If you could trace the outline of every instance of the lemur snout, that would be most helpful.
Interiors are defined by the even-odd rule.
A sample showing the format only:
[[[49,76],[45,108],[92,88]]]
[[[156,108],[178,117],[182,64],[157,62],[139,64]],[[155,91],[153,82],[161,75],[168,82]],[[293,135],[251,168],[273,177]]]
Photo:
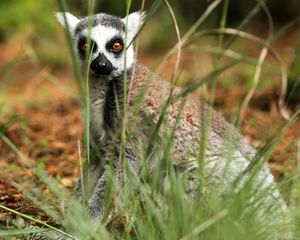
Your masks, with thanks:
[[[90,67],[96,74],[103,75],[108,75],[112,72],[113,68],[113,66],[111,62],[106,58],[104,54],[100,53],[99,54],[92,62],[91,61]]]

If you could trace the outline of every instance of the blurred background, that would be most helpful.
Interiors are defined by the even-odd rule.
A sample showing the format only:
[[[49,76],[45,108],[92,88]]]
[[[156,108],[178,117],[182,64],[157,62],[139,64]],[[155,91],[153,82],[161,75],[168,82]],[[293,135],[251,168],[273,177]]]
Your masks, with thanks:
[[[56,1],[50,0],[39,1],[31,0],[22,1],[16,0],[0,1],[0,43],[7,43],[18,38],[24,45],[32,50],[39,64],[47,64],[54,68],[64,67],[68,61],[65,56],[68,55],[67,48],[65,44],[63,31],[59,25],[53,17],[53,12],[60,11]],[[142,51],[146,53],[153,53],[153,51],[162,52],[173,46],[176,41],[175,31],[167,10],[162,4],[143,32],[142,39],[140,42]],[[208,1],[191,0],[187,1],[174,0],[170,1],[177,18],[178,24],[182,33],[186,32],[212,2]],[[299,16],[300,12],[300,5],[298,0],[290,0],[286,1],[265,1],[275,26],[275,31]],[[258,1],[246,1],[232,0],[227,2],[229,2],[226,27],[236,27],[245,20],[246,16],[256,5]],[[95,1],[94,13],[105,12],[110,14],[125,17],[126,5],[124,0],[107,1],[103,0]],[[268,24],[266,12],[260,10],[256,15],[247,25],[244,30],[250,30],[263,38],[268,36]],[[69,11],[78,16],[86,16],[88,13],[88,0],[67,0],[66,2]],[[219,27],[222,13],[222,7],[218,7],[201,26],[200,30]],[[140,10],[142,1],[132,1],[132,11]],[[154,1],[152,0],[146,0],[144,9],[148,11]]]
[[[53,17],[53,12],[60,11],[57,1],[49,0],[40,1],[30,0],[23,1],[15,0],[0,1],[0,35],[1,59],[0,68],[10,61],[16,57],[25,57],[35,66],[47,66],[52,70],[65,69],[70,69],[70,60],[63,30]],[[159,61],[161,57],[177,42],[173,23],[166,8],[163,4],[150,20],[141,34],[139,60],[151,66]],[[264,39],[268,38],[271,26],[267,15],[271,15],[271,22],[274,26],[273,35],[280,29],[299,17],[300,11],[300,5],[297,0],[288,0],[287,2],[279,1],[261,1],[266,3],[266,10],[261,9],[244,25],[243,29]],[[272,41],[272,44],[283,58],[290,71],[290,80],[294,83],[299,73],[299,34],[299,24],[294,24],[294,27],[283,32],[282,36]],[[202,14],[212,1],[189,0],[189,1],[172,0],[170,2],[175,13],[182,36]],[[188,66],[182,70],[179,82],[184,83],[201,76],[211,69],[211,57],[201,53],[191,60],[193,54],[189,53],[187,57],[191,57],[187,62],[183,61],[183,66]],[[228,4],[226,27],[236,28],[246,20],[259,1],[248,1],[230,0]],[[124,0],[107,1],[99,0],[95,2],[94,12],[104,12],[123,17],[126,11],[126,5]],[[244,54],[250,55],[257,59],[261,46],[250,41],[235,41],[233,48]],[[214,28],[219,28],[224,6],[218,6],[197,31]],[[66,0],[68,10],[78,16],[86,16],[88,12],[88,0]],[[219,38],[215,37],[203,37],[200,42],[196,42],[196,46],[207,47],[214,47],[218,45]],[[132,1],[131,11],[138,11],[141,7],[142,1]],[[274,82],[274,76],[268,73],[264,78],[264,83]],[[229,77],[233,80],[222,82],[225,86],[230,84],[236,77],[241,78],[235,73]],[[143,9],[149,10],[154,1],[147,0]],[[160,71],[165,78],[170,77],[165,68],[165,72]],[[191,74],[190,69],[199,70],[199,74],[195,73]],[[296,98],[300,93],[297,87],[297,93],[290,98]],[[247,66],[250,76],[253,68]]]
[[[21,166],[17,153],[11,150],[11,144],[38,163],[46,165],[47,171],[58,179],[65,187],[74,186],[78,172],[78,142],[82,133],[82,121],[80,115],[80,104],[72,69],[68,47],[66,43],[64,31],[55,19],[53,13],[60,10],[56,1],[50,0],[37,1],[33,0],[0,0],[0,133],[6,140],[0,142],[0,168],[1,166],[0,186],[4,184],[1,179],[8,177],[21,180],[25,177],[20,170]],[[259,8],[257,13],[250,17],[249,13],[258,6],[258,1],[229,0],[228,4],[227,17],[222,26],[235,29],[245,22],[242,30],[266,40],[272,38],[271,45],[281,58],[282,63],[269,54],[262,69],[259,83],[246,111],[241,120],[241,130],[248,140],[256,147],[262,147],[277,135],[280,130],[288,123],[287,118],[299,109],[300,97],[300,28],[300,7],[299,0],[276,1],[263,1],[267,5]],[[183,52],[178,84],[183,85],[201,78],[210,72],[217,66],[229,61],[229,57],[221,57],[215,52],[228,46],[231,50],[250,60],[246,63],[242,62],[230,70],[223,73],[217,80],[216,89],[211,90],[210,84],[204,87],[203,97],[207,99],[214,95],[214,105],[230,120],[239,115],[241,105],[249,91],[254,85],[253,80],[257,69],[256,64],[262,49],[261,45],[247,39],[236,38],[232,44],[228,44],[231,38],[227,36],[209,35],[192,42]],[[138,60],[153,70],[162,58],[177,42],[174,27],[167,8],[162,4],[147,23],[139,38]],[[272,171],[278,178],[283,177],[295,166],[299,149],[300,124],[298,119],[290,128],[270,159]],[[195,23],[213,1],[187,0],[170,0],[182,35]],[[95,4],[95,13],[103,12],[124,17],[126,10],[125,0],[97,0]],[[226,1],[213,11],[197,31],[202,31],[221,27]],[[68,11],[78,16],[86,16],[88,12],[88,0],[67,0]],[[288,88],[285,107],[277,105],[282,87],[281,67],[286,69],[288,76]],[[172,58],[156,71],[169,81],[174,65],[174,58]],[[132,0],[131,12],[141,9],[141,1]],[[154,1],[146,0],[144,9],[148,11]]]

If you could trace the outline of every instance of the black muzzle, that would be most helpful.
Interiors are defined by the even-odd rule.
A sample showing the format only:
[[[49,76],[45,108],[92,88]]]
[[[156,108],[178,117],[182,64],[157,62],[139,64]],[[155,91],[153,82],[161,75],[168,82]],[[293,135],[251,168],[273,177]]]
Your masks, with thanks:
[[[113,68],[113,66],[111,62],[106,58],[104,54],[100,53],[91,63],[90,66],[91,70],[95,72],[96,74],[103,75],[108,75],[112,72]]]

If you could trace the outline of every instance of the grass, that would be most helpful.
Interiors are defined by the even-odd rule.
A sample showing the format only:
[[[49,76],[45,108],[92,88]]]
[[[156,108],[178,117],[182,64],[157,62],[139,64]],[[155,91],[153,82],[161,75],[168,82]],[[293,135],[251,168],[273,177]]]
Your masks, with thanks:
[[[142,132],[146,131],[153,120],[150,115],[138,126],[126,123],[135,121],[135,116],[129,116],[129,120],[122,124],[121,145],[116,144],[116,149],[120,150],[120,158],[123,162],[123,169],[126,174],[125,187],[118,182],[111,169],[108,173],[105,207],[105,212],[100,224],[96,226],[90,221],[85,204],[81,204],[68,190],[62,188],[56,180],[47,175],[43,165],[35,166],[31,159],[20,151],[5,135],[5,131],[0,131],[0,138],[21,158],[24,165],[32,171],[47,187],[51,194],[45,196],[36,185],[25,191],[26,195],[57,222],[60,228],[0,205],[1,210],[9,211],[41,227],[31,229],[15,224],[16,230],[0,230],[0,236],[7,239],[14,236],[51,230],[76,239],[195,239],[216,240],[220,239],[271,240],[284,236],[291,235],[290,239],[300,238],[299,173],[295,170],[291,183],[291,193],[289,210],[284,213],[278,211],[280,205],[275,201],[265,201],[268,191],[261,191],[255,181],[259,176],[261,165],[267,161],[289,127],[298,118],[298,112],[293,116],[272,142],[262,149],[250,165],[249,170],[236,176],[230,185],[226,185],[226,179],[230,177],[225,171],[219,185],[211,184],[208,177],[214,174],[214,169],[206,169],[204,149],[206,145],[207,133],[211,119],[211,112],[205,119],[204,129],[201,140],[203,144],[196,159],[201,168],[192,172],[180,168],[175,170],[172,164],[175,127],[170,129],[166,120],[168,107],[175,99],[184,105],[187,95],[206,84],[210,84],[214,92],[216,79],[227,70],[243,62],[255,65],[253,90],[260,78],[260,71],[264,66],[264,60],[269,42],[241,31],[251,20],[262,6],[262,1],[253,9],[249,13],[238,29],[226,29],[226,21],[228,1],[214,1],[187,32],[181,36],[175,15],[168,1],[164,1],[174,24],[178,42],[161,60],[161,66],[170,57],[176,54],[176,62],[172,78],[175,83],[179,77],[181,51],[190,47],[192,39],[208,34],[218,34],[218,46],[208,50],[217,53],[213,71],[196,82],[189,83],[177,97],[170,95],[160,109],[158,119],[151,133],[151,139],[143,142],[139,145],[138,157],[144,167],[154,152],[157,159],[157,170],[151,178],[146,166],[139,177],[129,170],[125,160],[125,146],[134,144]],[[77,64],[71,37],[67,28],[67,38],[80,97],[84,111],[85,129],[89,129],[89,74],[82,77]],[[235,38],[242,36],[249,40],[256,40],[263,45],[260,58],[255,59],[243,53],[236,53],[227,49]],[[223,11],[219,29],[205,32],[197,32],[200,26],[223,2]],[[235,148],[229,131],[228,134],[228,147],[221,156],[226,164],[230,164]],[[163,0],[155,0],[146,21],[162,6]],[[85,144],[85,154],[89,157],[89,130],[84,134]],[[243,105],[241,115],[251,99],[253,92],[249,90],[249,94]],[[137,113],[143,98],[144,91],[134,107]],[[65,1],[58,0],[61,12],[66,10]],[[83,180],[89,185],[89,171],[83,173]],[[119,106],[123,117],[127,115],[127,107]],[[93,14],[93,1],[89,1],[89,15]],[[182,113],[178,112],[175,125],[179,123]],[[232,35],[228,42],[224,41],[224,34]],[[127,13],[129,13],[131,1],[126,1]],[[227,55],[233,58],[229,61],[220,61]],[[280,59],[274,50],[270,50],[280,63]],[[126,91],[123,102],[127,102]],[[90,163],[87,156],[87,170]],[[162,136],[160,135],[161,129],[165,129]],[[270,191],[277,186],[270,186]],[[200,51],[194,47],[192,51]],[[193,158],[192,154],[185,157]],[[125,77],[125,83],[129,80]]]

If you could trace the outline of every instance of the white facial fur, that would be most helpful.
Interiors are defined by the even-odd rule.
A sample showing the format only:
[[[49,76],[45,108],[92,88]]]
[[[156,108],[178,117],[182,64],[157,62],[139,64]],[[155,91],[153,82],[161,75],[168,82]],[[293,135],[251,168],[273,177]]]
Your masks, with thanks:
[[[131,68],[135,61],[133,45],[131,44],[125,52],[126,47],[124,45],[124,49],[120,56],[116,57],[112,52],[110,52],[106,49],[106,45],[108,41],[117,36],[122,38],[125,45],[125,42],[129,45],[135,36],[138,32],[143,23],[144,14],[139,12],[135,12],[120,20],[127,26],[127,40],[125,40],[125,32],[116,29],[111,27],[104,26],[100,24],[96,26],[91,29],[91,38],[97,45],[97,51],[93,53],[91,57],[91,61],[97,57],[99,53],[103,53],[106,57],[112,64],[115,69],[111,75],[116,76],[125,70]],[[78,18],[69,13],[65,13],[65,15],[70,32],[75,42],[76,47],[79,36],[75,37],[74,33],[77,25],[80,21]],[[59,22],[66,28],[66,25],[63,13],[57,13],[56,16]],[[82,31],[81,35],[88,36],[88,28]],[[126,67],[125,64],[125,53],[126,55]]]
[[[142,26],[144,21],[145,13],[143,12],[135,12],[133,13],[132,13],[126,17],[122,19],[122,20],[126,27],[127,25],[128,39],[131,41],[128,41],[128,45],[129,44],[138,32]]]
[[[91,38],[97,45],[97,51],[93,53],[91,57],[91,61],[95,59],[99,54],[100,53],[104,54],[106,58],[110,61],[115,69],[117,69],[112,72],[112,76],[116,76],[126,69],[131,68],[135,60],[133,45],[130,46],[127,50],[128,51],[123,51],[120,56],[116,57],[116,55],[106,49],[106,44],[112,39],[117,36],[123,38],[121,39],[125,39],[125,33],[121,33],[117,30],[113,28],[107,27],[105,27],[99,24],[91,29]],[[87,36],[88,36],[88,31],[87,29],[82,32],[82,35]],[[126,54],[126,67],[125,64],[125,52]],[[127,42],[131,40],[129,39],[128,38]]]

